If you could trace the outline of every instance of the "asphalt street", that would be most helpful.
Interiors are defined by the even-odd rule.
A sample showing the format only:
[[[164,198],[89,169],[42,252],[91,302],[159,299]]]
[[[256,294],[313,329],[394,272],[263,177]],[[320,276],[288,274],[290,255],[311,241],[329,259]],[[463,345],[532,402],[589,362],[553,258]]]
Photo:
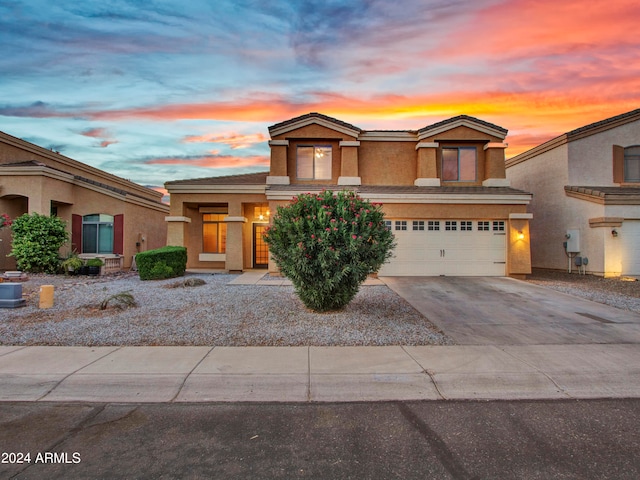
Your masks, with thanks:
[[[178,404],[0,403],[0,478],[38,479],[143,478],[362,479],[617,479],[640,479],[640,399],[609,400],[467,401],[376,402],[362,403]]]

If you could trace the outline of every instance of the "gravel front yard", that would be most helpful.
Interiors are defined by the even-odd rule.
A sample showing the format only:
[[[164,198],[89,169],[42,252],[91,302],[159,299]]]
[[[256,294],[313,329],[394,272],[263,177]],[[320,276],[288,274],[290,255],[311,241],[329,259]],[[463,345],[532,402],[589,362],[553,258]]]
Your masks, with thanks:
[[[97,278],[36,275],[22,285],[28,306],[16,309],[0,309],[0,345],[198,345],[218,346],[379,345],[439,345],[453,343],[448,338],[405,301],[385,286],[363,286],[354,300],[342,312],[319,314],[307,310],[294,293],[292,287],[226,285],[238,275],[212,274],[189,275],[185,278],[200,278],[207,283],[201,286],[168,288],[183,279],[141,282],[136,274],[125,273],[114,276]],[[99,304],[110,296],[122,292],[130,292],[139,306],[125,309],[109,308],[100,311]],[[38,308],[39,286],[52,283],[55,287],[55,303],[53,308],[44,310]]]
[[[607,279],[591,275],[579,275],[575,273],[541,270],[534,269],[533,274],[528,277],[527,281],[569,294],[629,311],[640,313],[640,281],[626,281],[616,278]]]
[[[0,345],[207,345],[211,346],[386,345],[440,345],[454,343],[405,301],[385,286],[363,286],[354,300],[342,312],[323,314],[313,313],[305,308],[294,293],[292,287],[228,285],[237,275],[207,274],[189,275],[185,278],[203,279],[206,285],[169,287],[182,283],[183,279],[143,282],[134,273],[123,273],[118,275],[94,278],[36,275],[22,285],[28,306],[16,309],[0,309]],[[640,313],[640,283],[542,270],[530,276],[528,282],[627,310]],[[139,306],[125,309],[109,308],[100,311],[99,304],[109,296],[129,291]],[[39,286],[52,283],[55,287],[55,306],[44,311],[38,308]]]

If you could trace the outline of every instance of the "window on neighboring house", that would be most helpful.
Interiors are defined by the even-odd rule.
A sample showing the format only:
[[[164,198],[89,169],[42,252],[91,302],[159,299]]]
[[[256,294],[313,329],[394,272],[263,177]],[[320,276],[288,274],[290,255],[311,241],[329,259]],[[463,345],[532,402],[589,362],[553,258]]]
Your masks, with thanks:
[[[227,224],[223,221],[227,214],[204,213],[203,216],[203,253],[226,253]]]
[[[459,147],[457,148],[442,148],[442,181],[476,181],[477,160],[476,147]]]
[[[330,180],[332,176],[332,147],[324,145],[317,145],[313,146],[297,146],[297,178],[304,180]]]
[[[91,214],[82,217],[82,253],[87,253],[108,254],[113,253],[114,239],[114,216],[103,214]]]
[[[632,146],[624,149],[624,181],[631,183],[640,183],[640,146]]]

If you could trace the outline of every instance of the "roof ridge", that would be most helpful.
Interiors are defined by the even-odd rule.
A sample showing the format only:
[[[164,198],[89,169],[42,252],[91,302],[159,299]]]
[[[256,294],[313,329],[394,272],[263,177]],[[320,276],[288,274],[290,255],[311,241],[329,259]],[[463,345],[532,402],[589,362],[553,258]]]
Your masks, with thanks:
[[[327,115],[316,112],[311,112],[306,114],[301,115],[288,120],[283,121],[268,127],[268,130],[271,131],[290,124],[309,118],[319,118],[359,132],[362,132],[362,129],[358,127],[343,121]]]
[[[496,129],[501,132],[508,133],[508,130],[503,127],[497,125],[465,114],[461,114],[454,117],[449,118],[424,127],[418,130],[418,133],[429,130],[435,127],[443,126],[461,120],[468,120],[472,122],[480,124],[493,129]]]
[[[640,108],[621,114],[602,120],[586,125],[570,131],[566,133],[567,136],[571,136],[596,128],[628,118],[640,114]]]

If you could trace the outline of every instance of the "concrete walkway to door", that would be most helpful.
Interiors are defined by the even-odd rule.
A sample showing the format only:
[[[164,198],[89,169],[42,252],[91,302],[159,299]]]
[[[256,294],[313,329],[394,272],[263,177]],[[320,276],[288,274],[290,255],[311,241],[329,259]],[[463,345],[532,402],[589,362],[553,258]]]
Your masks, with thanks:
[[[381,277],[385,284],[411,304],[427,318],[442,329],[459,345],[503,345],[640,344],[640,315],[576,297],[506,277]]]

